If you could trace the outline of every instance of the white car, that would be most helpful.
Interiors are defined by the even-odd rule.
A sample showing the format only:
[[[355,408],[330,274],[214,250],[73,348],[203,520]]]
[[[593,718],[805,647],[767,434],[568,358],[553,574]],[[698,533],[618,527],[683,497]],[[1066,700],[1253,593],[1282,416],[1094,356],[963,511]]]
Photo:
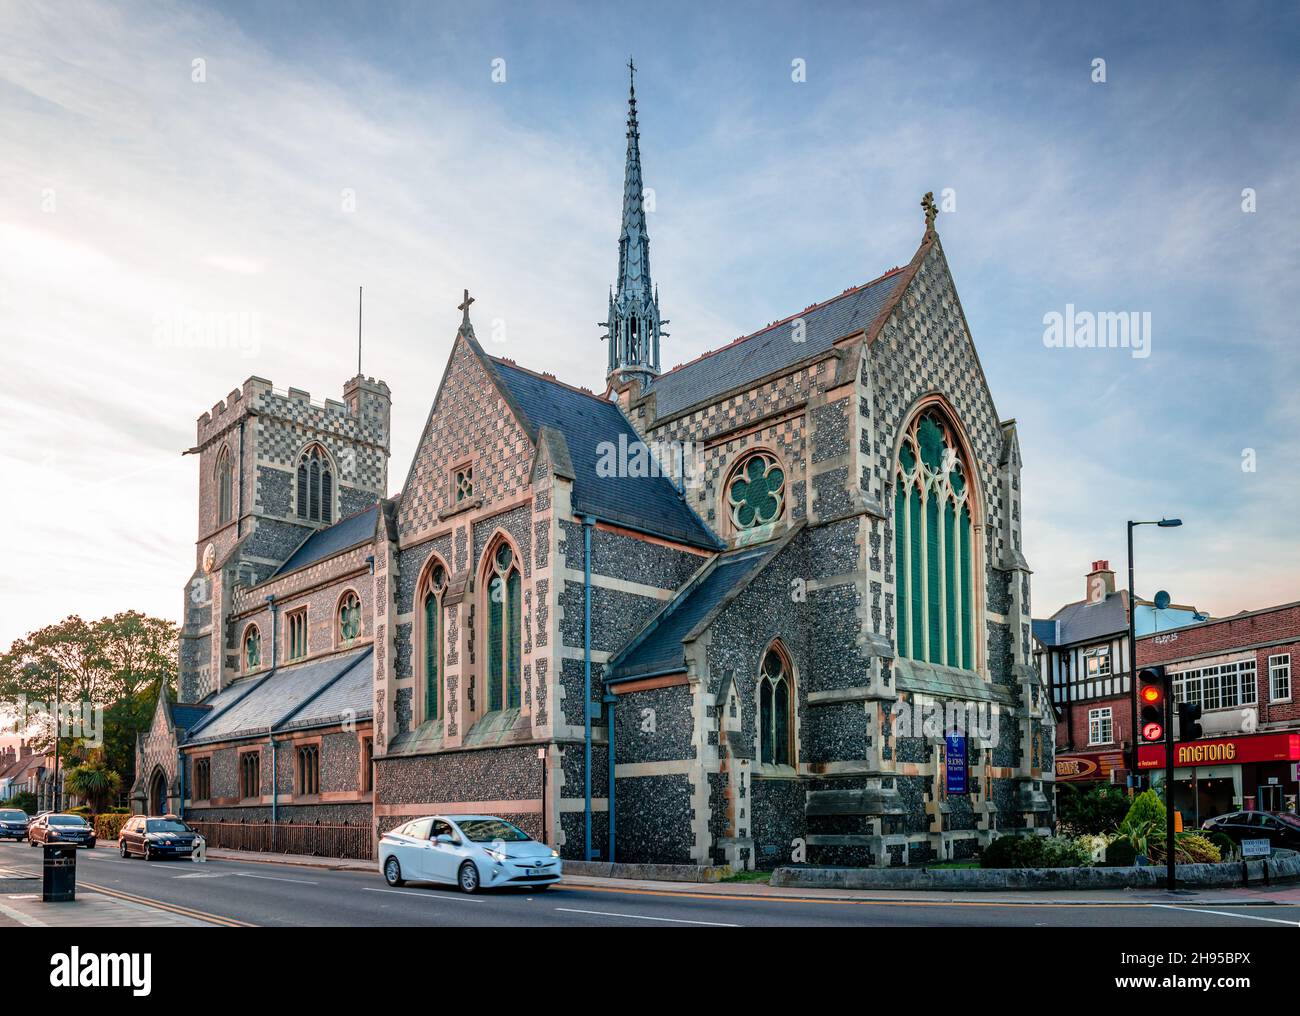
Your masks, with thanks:
[[[383,835],[379,844],[379,866],[389,886],[400,887],[408,881],[458,885],[465,893],[506,886],[544,889],[560,880],[562,866],[557,850],[534,840],[510,822],[493,816],[462,815],[419,817]]]

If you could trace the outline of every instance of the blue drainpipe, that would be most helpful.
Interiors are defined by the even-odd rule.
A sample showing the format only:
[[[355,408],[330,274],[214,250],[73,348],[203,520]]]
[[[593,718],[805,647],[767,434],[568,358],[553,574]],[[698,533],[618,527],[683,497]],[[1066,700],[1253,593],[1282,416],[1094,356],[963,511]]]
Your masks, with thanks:
[[[595,520],[590,514],[584,517],[584,761],[584,789],[585,841],[584,860],[592,861],[592,796],[591,777],[592,755],[591,694],[591,535]]]
[[[604,701],[608,706],[607,714],[608,748],[608,859],[611,864],[615,861],[615,737],[614,731],[615,723],[615,695],[605,694]]]

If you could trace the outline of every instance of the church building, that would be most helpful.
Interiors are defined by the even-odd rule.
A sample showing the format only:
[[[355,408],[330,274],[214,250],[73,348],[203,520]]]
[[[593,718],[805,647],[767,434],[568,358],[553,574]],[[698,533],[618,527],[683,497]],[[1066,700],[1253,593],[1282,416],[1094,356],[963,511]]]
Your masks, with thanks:
[[[780,863],[903,865],[969,857],[999,833],[1047,833],[1051,823],[1054,715],[1031,657],[1030,571],[1021,547],[1021,466],[1015,423],[998,416],[936,231],[937,208],[926,194],[922,237],[909,262],[668,371],[660,363],[665,321],[651,276],[635,88],[629,94],[621,236],[606,320],[607,387],[596,393],[485,351],[473,333],[470,295],[404,484],[388,496],[390,393],[385,382],[354,376],[336,402],[253,378],[198,420],[199,518],[195,568],[186,587],[178,704],[161,697],[154,726],[138,745],[137,809],[182,811],[195,821],[364,823],[375,836],[418,815],[484,813],[503,815],[569,858],[768,868]]]

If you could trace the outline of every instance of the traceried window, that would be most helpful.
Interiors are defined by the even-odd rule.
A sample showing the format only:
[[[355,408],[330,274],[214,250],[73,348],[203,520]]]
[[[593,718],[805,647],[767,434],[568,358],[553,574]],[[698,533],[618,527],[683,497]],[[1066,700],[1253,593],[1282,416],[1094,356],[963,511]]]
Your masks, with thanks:
[[[501,539],[490,553],[486,590],[487,601],[485,608],[487,619],[486,642],[489,711],[520,707],[521,625],[521,578],[518,564],[510,544]]]
[[[206,758],[195,759],[193,771],[193,777],[192,800],[207,800],[211,797],[210,784],[210,759]]]
[[[930,408],[918,414],[905,432],[897,460],[894,513],[897,632],[897,649],[899,656],[971,670],[975,668],[976,627],[974,585],[975,542],[970,487],[971,472],[953,428],[939,412]]]
[[[363,739],[362,758],[362,769],[360,791],[365,792],[373,790],[373,738],[367,736]]]
[[[307,612],[306,607],[292,612],[287,615],[287,655],[289,660],[296,660],[306,656],[307,652]]]
[[[219,454],[216,470],[218,508],[218,524],[226,524],[231,520],[233,509],[233,479],[229,449],[223,446]]]
[[[246,673],[251,673],[259,669],[261,665],[261,639],[260,630],[256,624],[247,627],[244,639],[244,669]]]
[[[759,679],[759,757],[762,764],[792,766],[793,718],[794,698],[789,663],[782,651],[775,645],[764,654]]]
[[[785,473],[778,460],[769,452],[757,451],[745,456],[733,469],[726,486],[730,520],[737,531],[749,530],[772,522],[781,516],[785,500]]]
[[[319,765],[319,747],[315,745],[307,745],[297,748],[297,793],[301,795],[311,795],[318,794],[320,788]]]
[[[331,462],[321,445],[315,444],[306,450],[300,458],[297,469],[297,514],[300,519],[331,523],[333,518],[334,478]]]
[[[459,504],[472,498],[474,493],[473,464],[466,464],[454,470],[453,477],[453,498],[454,504]]]
[[[1112,707],[1090,709],[1088,713],[1089,733],[1089,745],[1109,744],[1113,742],[1114,736]]]
[[[338,637],[340,645],[348,645],[358,638],[361,632],[361,603],[358,595],[350,590],[343,598],[338,609]]]
[[[241,798],[251,798],[260,796],[260,752],[253,751],[241,754],[239,758],[239,782]]]
[[[443,600],[447,584],[447,571],[441,561],[434,561],[426,573],[420,595],[423,656],[424,721],[435,720],[442,717],[442,698],[444,657]]]

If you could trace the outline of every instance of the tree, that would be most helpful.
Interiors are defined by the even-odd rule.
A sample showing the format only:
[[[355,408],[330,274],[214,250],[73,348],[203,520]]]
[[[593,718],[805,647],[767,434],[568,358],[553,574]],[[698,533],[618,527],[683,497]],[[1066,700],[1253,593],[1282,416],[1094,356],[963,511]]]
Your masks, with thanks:
[[[1101,835],[1113,832],[1124,818],[1129,808],[1129,800],[1123,789],[1103,783],[1071,784],[1058,784],[1057,804],[1059,825],[1062,831],[1074,835]]]
[[[122,779],[119,773],[109,769],[101,755],[97,753],[95,757],[81,764],[68,769],[65,780],[65,788],[68,793],[85,798],[96,814],[104,810],[121,789]]]

